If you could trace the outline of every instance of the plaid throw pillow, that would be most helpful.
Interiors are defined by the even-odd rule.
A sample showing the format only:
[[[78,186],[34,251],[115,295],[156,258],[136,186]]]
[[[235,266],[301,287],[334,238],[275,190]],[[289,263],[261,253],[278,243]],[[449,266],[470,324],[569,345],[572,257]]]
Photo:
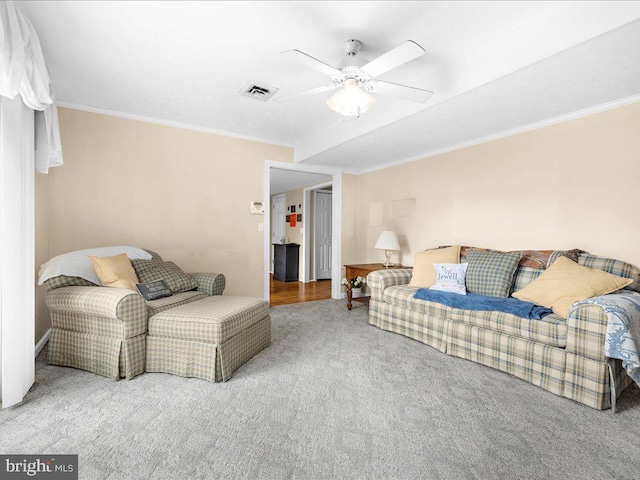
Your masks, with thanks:
[[[69,286],[91,286],[95,287],[99,286],[89,281],[79,277],[60,275],[49,279],[44,282],[44,286],[48,292],[58,288],[68,287]]]
[[[476,294],[495,297],[508,297],[510,292],[514,274],[523,255],[519,253],[505,253],[489,252],[470,249],[466,256],[466,260],[469,264],[466,276],[466,287],[468,293]]]
[[[148,283],[163,279],[167,284],[169,288],[174,294],[194,289],[198,287],[198,282],[182,270],[173,262],[162,262],[151,260],[143,260],[139,259],[130,261],[138,277],[139,283]]]

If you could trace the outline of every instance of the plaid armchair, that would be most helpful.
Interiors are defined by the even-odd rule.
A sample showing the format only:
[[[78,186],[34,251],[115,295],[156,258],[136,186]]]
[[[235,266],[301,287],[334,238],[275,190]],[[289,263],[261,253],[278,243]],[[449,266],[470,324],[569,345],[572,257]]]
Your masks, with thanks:
[[[47,280],[44,284],[47,291],[46,302],[51,312],[52,329],[48,347],[48,359],[51,364],[84,369],[115,380],[121,377],[130,379],[144,372],[148,318],[158,312],[215,295],[222,295],[226,281],[224,275],[216,273],[191,273],[198,284],[197,289],[180,293],[153,301],[145,301],[141,295],[126,289],[102,287],[80,278],[61,275]],[[157,253],[149,251],[155,261],[163,261]]]

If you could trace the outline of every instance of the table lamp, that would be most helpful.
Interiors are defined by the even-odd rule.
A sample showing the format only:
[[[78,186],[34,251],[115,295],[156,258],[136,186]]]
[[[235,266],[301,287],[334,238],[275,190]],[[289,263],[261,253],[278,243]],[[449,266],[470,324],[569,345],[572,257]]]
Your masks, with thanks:
[[[391,253],[393,251],[400,251],[400,245],[396,233],[388,230],[384,230],[386,231],[382,231],[376,243],[374,248],[378,249],[385,250],[386,261],[383,265],[387,268],[395,265],[390,261]]]

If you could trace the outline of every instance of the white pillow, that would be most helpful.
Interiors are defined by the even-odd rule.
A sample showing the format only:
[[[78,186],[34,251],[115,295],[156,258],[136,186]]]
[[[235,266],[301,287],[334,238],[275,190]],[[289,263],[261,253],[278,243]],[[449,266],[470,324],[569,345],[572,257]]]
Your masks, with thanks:
[[[97,276],[88,255],[99,257],[113,256],[125,253],[130,260],[137,259],[151,259],[152,255],[140,248],[128,246],[117,246],[115,247],[107,247],[87,249],[68,253],[57,256],[48,261],[42,265],[39,271],[39,276],[38,285],[42,285],[46,280],[61,275],[79,277],[101,286],[101,282]]]
[[[436,277],[436,283],[430,289],[465,295],[467,295],[465,283],[466,273],[469,263],[464,263],[462,264],[434,264],[434,268]]]

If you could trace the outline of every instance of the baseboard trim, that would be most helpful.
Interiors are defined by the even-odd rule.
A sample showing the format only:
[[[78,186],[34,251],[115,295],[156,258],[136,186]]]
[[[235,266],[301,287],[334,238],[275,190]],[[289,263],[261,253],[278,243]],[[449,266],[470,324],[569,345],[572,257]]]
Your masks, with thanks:
[[[35,347],[34,358],[38,356],[46,344],[49,340],[51,333],[51,329],[48,329],[42,337]]]

